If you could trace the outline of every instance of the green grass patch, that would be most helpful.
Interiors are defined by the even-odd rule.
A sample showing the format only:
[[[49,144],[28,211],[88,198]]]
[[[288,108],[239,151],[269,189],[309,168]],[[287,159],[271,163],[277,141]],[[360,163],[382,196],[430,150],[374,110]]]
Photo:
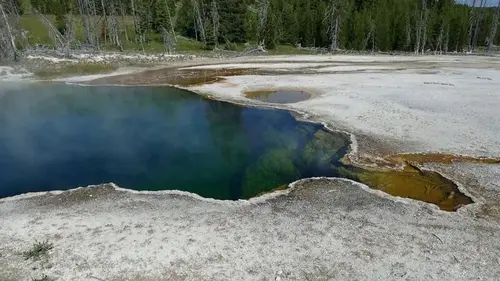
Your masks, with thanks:
[[[203,50],[204,46],[205,45],[201,42],[188,38],[180,36],[177,36],[177,42],[175,42],[177,51],[198,51]]]
[[[145,36],[146,41],[143,45],[136,42],[136,36],[133,25],[133,20],[131,16],[117,18],[120,31],[119,36],[124,50],[137,51],[143,51],[150,52],[164,52],[165,48],[163,44],[163,38],[161,34],[150,33]],[[23,15],[20,20],[22,28],[28,31],[28,43],[33,46],[36,44],[41,44],[50,46],[54,46],[49,30],[44,24],[38,15]],[[177,36],[173,43],[175,44],[176,50],[180,52],[199,51],[203,51],[203,43],[187,38],[181,36]],[[117,50],[118,48],[111,45],[108,41],[104,40],[104,33],[101,33],[102,18],[98,17],[96,18],[90,17],[95,28],[99,29],[100,38],[99,39],[102,50]],[[83,42],[85,41],[85,30],[80,16],[73,16],[73,30],[76,40]],[[53,24],[55,24],[55,15],[44,15]]]
[[[46,240],[46,241],[39,242],[35,242],[31,248],[29,250],[22,252],[22,256],[27,260],[31,259],[35,260],[39,260],[44,257],[47,257],[50,250],[53,249],[53,244]]]
[[[161,34],[153,34],[155,33],[146,34],[146,43],[142,45],[136,42],[136,36],[133,25],[133,20],[131,16],[117,17],[120,30],[119,38],[120,37],[124,50],[139,51],[143,50],[147,52],[164,52],[163,38]],[[37,15],[23,15],[21,18],[21,26],[28,31],[28,42],[30,45],[41,44],[53,46],[53,41],[48,29]],[[198,52],[206,52],[207,50],[203,43],[190,38],[180,36],[176,36],[176,40],[173,40],[177,52],[183,53]],[[309,54],[314,53],[311,51],[298,49],[290,45],[277,45],[275,49],[270,49],[268,53],[274,55],[279,54]],[[85,33],[81,17],[76,15],[73,18],[73,29],[76,39],[82,43],[85,39]],[[219,49],[241,52],[247,48],[245,44],[239,43],[219,44]],[[103,39],[104,34],[100,34],[102,38],[99,38],[102,50],[118,50],[107,42]],[[95,28],[101,29],[102,19],[99,17],[90,17]],[[44,15],[53,24],[55,24],[55,15]]]
[[[52,41],[48,30],[37,16],[33,15],[25,15],[20,18],[20,23],[22,28],[28,31],[28,43],[32,45],[36,44],[40,44],[51,45]],[[55,17],[50,15],[45,16],[52,22],[55,20]]]
[[[136,36],[133,24],[133,19],[131,16],[117,17],[120,30],[119,36],[122,43],[123,50],[130,51],[142,51],[154,53],[158,53],[165,52],[165,47],[163,43],[163,38],[161,34],[150,33],[145,36],[146,42],[142,44],[137,43]],[[40,17],[36,15],[29,14],[21,17],[20,21],[23,28],[28,31],[28,43],[32,46],[39,44],[54,46],[51,36],[48,29],[44,24]],[[176,40],[172,40],[178,53],[204,53],[211,52],[211,48],[207,48],[203,43],[190,38],[180,36],[176,36]],[[269,55],[298,54],[314,54],[314,51],[299,49],[291,45],[277,45],[276,48],[267,50]],[[94,28],[98,29],[101,49],[107,51],[118,51],[117,47],[113,46],[107,41],[104,40],[104,33],[101,33],[102,17],[91,17]],[[85,42],[85,32],[81,16],[73,15],[73,31],[76,39],[80,42]],[[225,44],[220,44],[219,48],[225,50],[239,52],[244,52],[248,47],[242,43],[227,43]],[[95,67],[91,67],[90,71],[85,69],[72,74],[94,73]],[[55,15],[44,15],[53,24],[55,24]],[[47,75],[43,72],[42,75]]]

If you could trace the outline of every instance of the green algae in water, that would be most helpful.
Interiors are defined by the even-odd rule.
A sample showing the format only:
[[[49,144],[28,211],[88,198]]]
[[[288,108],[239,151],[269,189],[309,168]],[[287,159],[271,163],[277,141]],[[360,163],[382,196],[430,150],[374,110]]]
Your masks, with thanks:
[[[300,134],[305,134],[304,142],[300,143],[296,142],[289,146],[284,146],[278,149],[271,150],[264,154],[246,170],[243,187],[245,197],[250,197],[257,190],[261,193],[268,191],[270,187],[278,187],[284,183],[289,183],[301,178],[324,176],[335,177],[339,176],[335,167],[335,163],[340,163],[338,160],[346,154],[349,143],[344,134],[327,132],[325,129],[307,131],[307,127],[299,128]]]
[[[285,111],[244,107],[203,98],[189,92],[168,87],[85,87],[57,84],[15,84],[0,89],[0,197],[36,191],[61,190],[101,183],[113,182],[122,187],[139,190],[166,190],[173,189],[193,192],[205,197],[221,199],[249,198],[304,177],[322,174],[320,163],[328,153],[320,152],[321,146],[312,145],[320,135],[324,137],[329,134],[321,125],[296,121],[290,113]],[[344,135],[337,135],[340,141],[331,143],[335,152],[348,144]]]

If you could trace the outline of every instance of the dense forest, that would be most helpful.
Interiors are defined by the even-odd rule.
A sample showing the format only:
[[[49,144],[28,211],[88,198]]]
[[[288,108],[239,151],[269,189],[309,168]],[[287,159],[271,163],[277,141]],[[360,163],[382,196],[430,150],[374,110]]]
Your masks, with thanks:
[[[91,46],[106,41],[121,49],[123,41],[133,41],[138,44],[147,44],[152,40],[161,41],[170,49],[174,48],[176,36],[188,37],[203,43],[207,49],[224,48],[231,43],[248,43],[264,46],[269,49],[279,44],[313,48],[323,48],[333,51],[343,49],[356,50],[389,51],[395,50],[422,53],[429,51],[440,52],[455,52],[472,51],[485,48],[490,51],[500,40],[497,30],[500,8],[500,0],[498,7],[484,7],[486,0],[474,0],[474,6],[458,4],[453,0],[0,0],[0,18],[3,13],[1,39],[8,44],[9,33],[5,27],[10,18],[8,14],[17,14],[20,18],[27,14],[36,14],[43,18],[45,24],[54,26],[50,31],[56,45],[63,46],[74,39],[74,26],[78,24],[84,28],[84,43]],[[55,20],[52,24],[44,15],[55,15]],[[127,30],[125,19],[130,19],[131,31]]]

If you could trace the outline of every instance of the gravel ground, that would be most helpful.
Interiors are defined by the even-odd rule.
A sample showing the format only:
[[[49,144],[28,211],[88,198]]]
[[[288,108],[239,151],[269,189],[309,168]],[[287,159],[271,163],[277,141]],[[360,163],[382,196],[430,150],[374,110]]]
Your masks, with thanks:
[[[160,193],[133,193],[106,187],[81,189],[56,195],[45,195],[22,199],[11,199],[0,201],[0,217],[9,219],[0,219],[0,275],[3,280],[27,280],[45,275],[61,280],[345,280],[498,280],[500,276],[500,226],[497,222],[475,216],[473,208],[463,208],[456,213],[446,213],[423,203],[390,197],[349,181],[341,180],[318,179],[302,181],[296,184],[294,190],[247,201],[229,202],[201,199],[191,195]],[[29,249],[32,242],[45,239],[53,243],[54,247],[42,261],[24,260],[19,252]]]

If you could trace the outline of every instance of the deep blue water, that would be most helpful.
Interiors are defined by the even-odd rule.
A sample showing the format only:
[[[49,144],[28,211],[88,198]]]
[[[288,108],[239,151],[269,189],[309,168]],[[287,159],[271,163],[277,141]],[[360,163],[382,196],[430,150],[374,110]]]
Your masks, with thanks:
[[[169,87],[87,87],[51,83],[47,84],[2,84],[0,88],[0,197],[10,196],[27,192],[67,189],[94,184],[113,182],[122,187],[139,190],[158,190],[175,189],[193,192],[205,197],[224,199],[248,198],[304,177],[322,175],[335,175],[330,168],[332,161],[338,160],[345,152],[348,142],[345,136],[326,132],[321,125],[299,122],[287,111],[251,108],[205,99],[193,93]]]

